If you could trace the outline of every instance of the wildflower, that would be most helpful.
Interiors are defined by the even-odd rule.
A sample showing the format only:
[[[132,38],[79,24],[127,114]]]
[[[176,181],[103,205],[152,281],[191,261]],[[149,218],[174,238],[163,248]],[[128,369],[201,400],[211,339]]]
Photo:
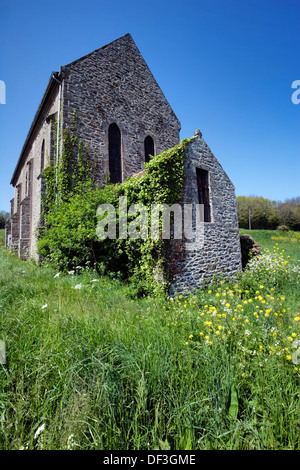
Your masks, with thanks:
[[[291,355],[286,355],[286,359],[289,360],[291,360],[292,359]]]
[[[76,445],[74,439],[74,434],[71,434],[68,438],[67,442],[67,446],[68,450],[72,450],[74,445]]]
[[[55,278],[59,277],[60,275],[59,271],[54,277]]]
[[[99,280],[98,279],[94,279],[89,282],[99,282]]]
[[[69,271],[68,270],[68,274],[72,275],[76,272],[73,270]]]
[[[192,338],[194,337],[192,333],[190,336],[189,334],[189,339],[194,339]]]
[[[81,289],[82,288],[82,284],[77,284],[79,285],[75,285],[74,289]]]
[[[251,335],[251,331],[247,330],[245,330],[245,335],[247,335],[247,336]]]
[[[43,424],[39,427],[38,428],[36,432],[35,431],[34,439],[38,439],[37,438],[41,433],[42,432],[43,432],[45,428],[45,424]]]
[[[41,307],[42,310],[48,307],[48,304],[46,304]]]
[[[290,336],[286,339],[288,339],[288,341],[293,342],[293,338]]]

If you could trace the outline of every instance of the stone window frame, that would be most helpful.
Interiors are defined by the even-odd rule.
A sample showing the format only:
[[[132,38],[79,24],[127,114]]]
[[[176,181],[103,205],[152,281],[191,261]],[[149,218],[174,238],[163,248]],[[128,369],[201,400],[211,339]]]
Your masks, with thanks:
[[[22,183],[20,183],[15,186],[15,190],[14,207],[14,212],[15,214],[19,211],[19,207],[21,202],[21,195],[22,187]]]
[[[31,158],[28,162],[27,160],[25,171],[25,179],[24,194],[24,198],[29,197],[30,197],[31,193],[31,173],[32,163],[32,159]]]
[[[152,139],[153,145],[153,156],[157,155],[156,154],[156,145],[155,138],[153,136],[152,132],[147,132],[144,137],[143,140],[143,157],[144,163],[147,162],[145,152],[145,142],[148,137],[150,137]]]
[[[197,169],[207,171],[208,175],[208,176],[209,199],[210,217],[210,221],[204,223],[209,224],[210,224],[214,222],[214,214],[212,201],[212,197],[211,172],[212,172],[210,167],[204,164],[195,164],[194,167],[194,173],[196,192],[196,197],[199,204],[198,188],[197,179]]]
[[[42,173],[45,168],[45,138],[43,138],[42,141],[40,155],[40,173]]]
[[[56,160],[56,146],[57,142],[54,134],[58,134],[56,129],[56,133],[54,132],[55,130],[55,120],[57,125],[58,112],[56,111],[47,116],[46,121],[49,127],[48,134],[45,138],[45,139],[49,140],[49,147],[45,147],[47,148],[46,156],[47,156],[47,152],[49,152],[48,157],[48,161],[46,162],[46,166],[50,164],[50,165],[54,165]],[[61,145],[62,147],[62,143],[61,141]]]
[[[114,124],[119,128],[120,134],[120,148],[121,156],[120,154],[121,166],[121,179],[120,183],[124,182],[124,151],[123,146],[124,142],[123,138],[124,134],[124,130],[122,124],[119,123],[117,119],[113,119],[108,122],[106,130],[106,141],[108,168],[108,173],[109,171],[109,129],[112,124]]]

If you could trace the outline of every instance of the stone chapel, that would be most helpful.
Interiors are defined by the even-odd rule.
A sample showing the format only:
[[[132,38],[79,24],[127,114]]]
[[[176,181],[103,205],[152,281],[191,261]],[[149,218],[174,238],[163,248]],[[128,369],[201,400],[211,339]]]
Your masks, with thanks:
[[[37,258],[36,250],[37,232],[41,215],[41,195],[43,191],[43,170],[49,162],[54,161],[59,148],[55,139],[54,118],[61,131],[72,126],[74,108],[77,114],[77,127],[80,137],[100,162],[99,180],[103,182],[108,172],[112,183],[120,182],[142,171],[150,155],[157,155],[179,143],[180,123],[129,33],[120,38],[53,72],[27,135],[11,180],[14,190],[14,197],[11,202],[11,218],[6,230],[6,245],[15,249],[20,257]],[[194,140],[188,145],[188,154],[185,164],[185,178],[183,202],[204,204],[204,246],[187,251],[184,245],[173,244],[170,269],[173,288],[177,291],[193,287],[197,288],[217,274],[233,275],[241,269],[241,256],[234,186],[203,139],[200,131],[196,131]]]

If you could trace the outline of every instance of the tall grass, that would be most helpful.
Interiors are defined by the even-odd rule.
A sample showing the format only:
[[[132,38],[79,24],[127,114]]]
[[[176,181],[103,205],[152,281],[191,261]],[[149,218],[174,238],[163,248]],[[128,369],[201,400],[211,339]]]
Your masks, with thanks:
[[[291,261],[280,254],[287,278],[280,271],[272,277],[264,273],[264,265],[252,269],[234,284],[217,284],[188,297],[132,300],[127,286],[114,279],[99,277],[88,268],[79,274],[59,275],[50,268],[38,268],[33,263],[21,261],[1,247],[0,252],[0,338],[6,345],[6,364],[0,366],[0,449],[163,449],[299,449],[299,366],[292,359],[292,340],[299,338],[299,274]],[[260,272],[259,284],[256,276]]]

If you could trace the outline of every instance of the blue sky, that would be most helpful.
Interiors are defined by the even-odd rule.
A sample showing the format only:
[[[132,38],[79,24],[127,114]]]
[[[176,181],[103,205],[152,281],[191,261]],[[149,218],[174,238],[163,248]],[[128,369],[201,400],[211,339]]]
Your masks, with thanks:
[[[205,140],[222,165],[235,186],[237,195],[258,195],[274,200],[282,200],[300,195],[300,105],[292,104],[292,82],[300,79],[300,0],[59,0],[0,0],[0,79],[6,83],[6,104],[0,104],[0,210],[9,210],[13,191],[10,180],[35,113],[41,100],[52,71],[92,51],[129,32],[133,38],[181,123],[181,138],[190,137],[199,127]]]

